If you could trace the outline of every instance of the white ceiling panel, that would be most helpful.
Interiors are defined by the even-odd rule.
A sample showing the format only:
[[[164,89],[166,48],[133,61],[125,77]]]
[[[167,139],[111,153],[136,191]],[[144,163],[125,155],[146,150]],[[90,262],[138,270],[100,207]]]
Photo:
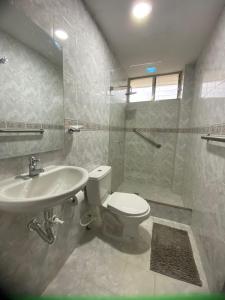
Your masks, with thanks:
[[[86,5],[102,31],[120,62],[127,72],[130,77],[146,75],[145,70],[147,66],[152,64],[157,67],[159,73],[175,71],[183,69],[185,64],[195,61],[198,57],[206,43],[225,5],[225,0],[151,0],[153,8],[151,15],[144,22],[140,23],[135,22],[131,16],[131,11],[134,1],[132,0],[85,0]],[[144,64],[143,66],[135,67],[130,67],[133,65],[140,65]],[[145,65],[147,63],[151,64]]]

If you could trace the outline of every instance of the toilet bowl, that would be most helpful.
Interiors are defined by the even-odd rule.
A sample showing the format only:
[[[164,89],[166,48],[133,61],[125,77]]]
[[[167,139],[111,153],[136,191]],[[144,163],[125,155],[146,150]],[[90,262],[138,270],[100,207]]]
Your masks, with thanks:
[[[102,218],[103,222],[103,232],[107,235],[113,236],[118,239],[124,239],[128,240],[138,238],[138,229],[140,224],[149,217],[150,213],[150,207],[146,200],[135,194],[115,192],[110,195],[111,185],[111,166],[102,166],[92,171],[89,175],[89,180],[87,186],[87,191],[88,201],[91,206],[96,208],[100,208]]]

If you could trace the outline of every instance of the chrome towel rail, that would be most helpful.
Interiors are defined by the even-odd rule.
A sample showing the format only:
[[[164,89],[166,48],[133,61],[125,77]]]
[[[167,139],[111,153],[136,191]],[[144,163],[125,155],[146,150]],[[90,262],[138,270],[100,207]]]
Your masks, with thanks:
[[[136,134],[141,137],[152,145],[157,148],[161,148],[162,146],[162,145],[157,143],[151,139],[149,138],[148,138],[136,129],[133,129],[133,132]]]
[[[2,129],[1,127],[0,132],[1,133],[38,133],[42,134],[44,133],[44,129],[8,129],[6,128]]]
[[[225,135],[222,136],[218,135],[209,135],[211,134],[205,136],[201,136],[201,140],[202,139],[209,141],[210,141],[225,142]]]

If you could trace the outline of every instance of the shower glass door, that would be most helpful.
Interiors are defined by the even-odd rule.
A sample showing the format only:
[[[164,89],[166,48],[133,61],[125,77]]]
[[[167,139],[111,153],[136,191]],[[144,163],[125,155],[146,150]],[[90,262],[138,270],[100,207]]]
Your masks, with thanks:
[[[147,81],[143,82],[145,93],[139,91],[137,87],[129,88],[129,81],[121,81],[116,78],[115,72],[111,72],[111,79],[110,112],[110,124],[109,163],[112,167],[113,171],[112,180],[112,188],[113,192],[117,191],[138,194],[147,200],[176,206],[183,207],[179,182],[182,178],[179,174],[179,153],[177,153],[178,133],[180,102],[178,99],[171,99],[165,100],[165,91],[170,89],[165,78],[160,78],[157,95],[158,99],[160,92],[164,96],[162,100],[154,99],[146,96],[150,91],[146,86]],[[138,102],[139,96],[139,92],[144,100]],[[127,102],[130,93],[131,102]]]

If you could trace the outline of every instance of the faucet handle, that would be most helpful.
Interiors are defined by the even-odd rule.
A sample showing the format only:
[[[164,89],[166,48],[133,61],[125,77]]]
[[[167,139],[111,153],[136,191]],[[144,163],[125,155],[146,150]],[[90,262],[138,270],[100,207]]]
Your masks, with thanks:
[[[40,162],[40,159],[38,159],[34,156],[31,156],[29,159],[29,176],[32,177],[39,175],[42,172],[44,172],[44,169],[42,168],[37,168],[38,162]]]
[[[62,224],[60,225],[64,224],[64,221],[59,218],[55,215],[52,217],[52,223],[55,224]]]

